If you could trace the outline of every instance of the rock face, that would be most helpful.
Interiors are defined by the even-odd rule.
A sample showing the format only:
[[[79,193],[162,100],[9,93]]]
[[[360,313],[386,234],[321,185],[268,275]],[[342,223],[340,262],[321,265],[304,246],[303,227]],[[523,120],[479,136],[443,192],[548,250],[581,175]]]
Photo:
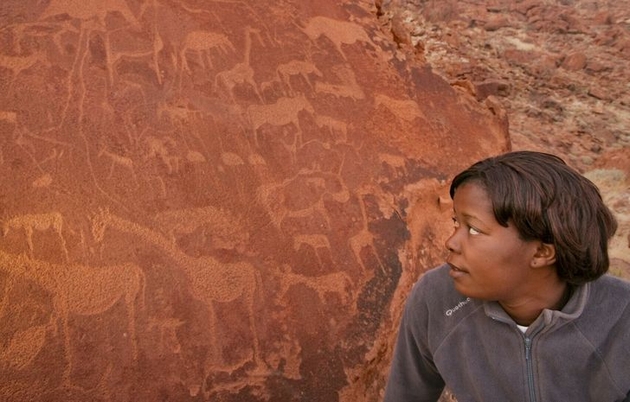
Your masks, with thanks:
[[[257,401],[379,401],[397,321],[406,292],[421,272],[438,262],[449,226],[446,181],[457,171],[476,160],[508,149],[505,112],[492,97],[480,101],[454,88],[380,30],[374,5],[364,2],[308,1],[142,1],[6,0],[0,7],[0,211],[3,233],[0,242],[0,390],[3,400],[126,401],[186,400]]]
[[[457,88],[473,94],[481,101],[490,95],[506,112],[509,120],[511,145],[514,150],[531,149],[555,153],[596,182],[620,224],[609,251],[613,259],[612,272],[630,279],[630,148],[630,87],[626,84],[630,79],[630,1],[625,0],[612,2],[585,0],[566,0],[554,2],[534,0],[441,1],[393,0],[380,8],[380,21],[394,39],[404,31],[409,37],[409,47],[432,66],[434,71]]]

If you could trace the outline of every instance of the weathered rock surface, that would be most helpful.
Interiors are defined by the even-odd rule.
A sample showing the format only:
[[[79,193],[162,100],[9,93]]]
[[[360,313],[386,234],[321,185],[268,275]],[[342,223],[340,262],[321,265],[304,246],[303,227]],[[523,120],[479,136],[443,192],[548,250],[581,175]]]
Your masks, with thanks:
[[[397,31],[405,30],[409,33],[411,45],[433,67],[433,71],[442,76],[455,87],[473,94],[480,100],[492,96],[507,113],[512,149],[531,149],[555,153],[596,182],[619,220],[620,226],[611,248],[614,273],[630,278],[630,214],[628,203],[630,199],[630,85],[630,1],[567,0],[558,2],[497,0],[475,1],[446,1],[394,0],[381,10],[380,20],[383,27],[390,30],[396,19]]]
[[[481,101],[449,84],[380,29],[373,3],[322,1],[145,1],[5,0],[0,6],[0,210],[3,232],[0,243],[0,394],[3,400],[90,401],[379,401],[398,317],[406,293],[418,274],[438,261],[449,226],[445,180],[475,160],[508,149],[505,112],[493,95]],[[506,85],[488,83],[486,91],[504,91]]]

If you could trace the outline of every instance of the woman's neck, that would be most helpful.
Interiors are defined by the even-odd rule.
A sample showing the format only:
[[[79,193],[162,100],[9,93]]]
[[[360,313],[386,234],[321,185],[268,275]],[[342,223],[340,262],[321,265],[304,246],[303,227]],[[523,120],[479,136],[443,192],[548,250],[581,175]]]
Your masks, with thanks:
[[[498,301],[509,316],[519,325],[528,326],[536,320],[543,310],[547,309],[554,310],[561,310],[567,303],[571,295],[571,287],[565,282],[561,280],[554,275],[556,279],[548,278],[537,286],[533,287],[534,291],[529,293],[527,296],[508,301]]]

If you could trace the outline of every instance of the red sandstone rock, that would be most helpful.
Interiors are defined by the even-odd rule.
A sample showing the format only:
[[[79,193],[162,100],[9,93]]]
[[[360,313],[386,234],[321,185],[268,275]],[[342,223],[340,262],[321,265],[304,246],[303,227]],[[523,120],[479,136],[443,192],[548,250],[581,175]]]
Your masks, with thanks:
[[[509,83],[503,81],[493,80],[486,80],[486,81],[476,84],[476,97],[478,100],[482,100],[491,95],[505,97],[509,95],[510,91],[510,87]]]
[[[585,54],[581,52],[578,52],[567,55],[560,65],[563,68],[570,71],[576,71],[584,69],[587,63],[587,59]]]
[[[484,29],[487,31],[495,31],[500,29],[503,28],[509,27],[510,25],[509,19],[503,16],[499,16],[501,17],[496,17],[489,20],[484,24]]]

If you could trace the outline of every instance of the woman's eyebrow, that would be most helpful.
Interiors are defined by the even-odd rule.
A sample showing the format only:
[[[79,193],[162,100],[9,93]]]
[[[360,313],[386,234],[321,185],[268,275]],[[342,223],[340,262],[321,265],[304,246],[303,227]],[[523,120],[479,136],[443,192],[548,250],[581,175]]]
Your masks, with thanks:
[[[462,217],[463,217],[470,221],[475,221],[475,223],[478,223],[482,225],[486,226],[486,221],[477,216],[473,214],[467,213],[463,212],[465,213],[462,213]]]

